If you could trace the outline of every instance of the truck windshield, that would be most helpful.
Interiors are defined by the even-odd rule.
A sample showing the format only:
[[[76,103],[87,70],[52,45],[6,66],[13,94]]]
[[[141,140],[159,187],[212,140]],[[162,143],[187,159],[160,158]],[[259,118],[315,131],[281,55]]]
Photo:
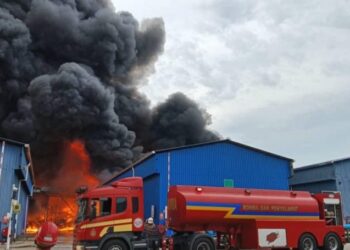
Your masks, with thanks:
[[[87,208],[88,200],[86,199],[79,199],[77,203],[78,205],[78,212],[76,220],[77,223],[79,223],[86,219],[87,213]]]

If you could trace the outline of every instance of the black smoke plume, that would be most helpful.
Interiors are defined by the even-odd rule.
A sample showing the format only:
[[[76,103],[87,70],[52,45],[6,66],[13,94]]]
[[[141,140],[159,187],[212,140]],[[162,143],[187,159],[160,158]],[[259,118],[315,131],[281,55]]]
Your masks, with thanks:
[[[210,123],[210,116],[194,102],[181,93],[170,96],[167,101],[151,109],[149,99],[137,89],[154,70],[154,64],[163,50],[165,39],[164,25],[162,19],[158,18],[145,20],[140,24],[129,12],[116,12],[109,0],[1,0],[0,8],[0,136],[31,143],[36,171],[39,176],[54,176],[59,164],[65,142],[78,139],[83,141],[92,161],[94,173],[98,173],[104,170],[114,171],[126,167],[146,151],[162,148],[179,146],[218,139],[217,135],[207,130],[206,126]]]

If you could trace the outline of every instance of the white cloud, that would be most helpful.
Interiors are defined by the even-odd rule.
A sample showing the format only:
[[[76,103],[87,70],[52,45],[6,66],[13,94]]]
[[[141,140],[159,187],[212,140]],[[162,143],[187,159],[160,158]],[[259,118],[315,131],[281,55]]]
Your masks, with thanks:
[[[350,68],[350,7],[347,1],[335,0],[293,1],[211,0],[173,1],[165,0],[149,1],[146,6],[139,0],[115,0],[116,6],[130,11],[139,19],[155,16],[163,17],[166,25],[167,39],[165,52],[156,65],[157,72],[150,77],[149,84],[142,88],[154,103],[164,100],[171,93],[180,91],[195,99],[213,115],[213,123],[211,127],[226,137],[294,158],[297,165],[317,162],[350,155],[350,123],[348,107],[350,103]]]

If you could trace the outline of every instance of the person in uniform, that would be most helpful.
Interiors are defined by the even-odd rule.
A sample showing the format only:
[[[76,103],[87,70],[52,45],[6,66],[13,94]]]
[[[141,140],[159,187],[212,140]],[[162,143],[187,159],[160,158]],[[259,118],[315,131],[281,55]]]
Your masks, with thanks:
[[[148,247],[151,249],[159,249],[160,244],[161,240],[161,236],[159,231],[157,225],[154,224],[154,221],[152,217],[151,217],[147,219],[145,224],[144,227],[144,233],[148,240]]]

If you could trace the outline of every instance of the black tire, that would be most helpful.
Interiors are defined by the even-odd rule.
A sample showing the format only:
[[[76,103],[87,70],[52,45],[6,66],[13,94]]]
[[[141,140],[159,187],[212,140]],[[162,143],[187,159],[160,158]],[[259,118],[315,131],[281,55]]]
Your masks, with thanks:
[[[128,250],[128,248],[126,244],[121,240],[109,240],[103,245],[102,250]]]
[[[334,233],[330,233],[325,236],[324,241],[323,249],[326,250],[342,250],[343,248],[343,246],[341,241],[338,236]]]
[[[174,249],[179,250],[188,250],[188,244],[187,246],[188,240],[188,235],[183,234],[179,234],[173,237],[174,243]]]
[[[298,248],[300,250],[317,250],[317,244],[315,238],[310,234],[304,234],[300,237],[299,241]]]
[[[215,250],[215,247],[210,239],[205,237],[201,237],[197,239],[194,242],[191,250]]]
[[[183,245],[185,244],[180,243],[178,244],[174,244],[174,249],[179,250],[186,250],[186,246]]]

